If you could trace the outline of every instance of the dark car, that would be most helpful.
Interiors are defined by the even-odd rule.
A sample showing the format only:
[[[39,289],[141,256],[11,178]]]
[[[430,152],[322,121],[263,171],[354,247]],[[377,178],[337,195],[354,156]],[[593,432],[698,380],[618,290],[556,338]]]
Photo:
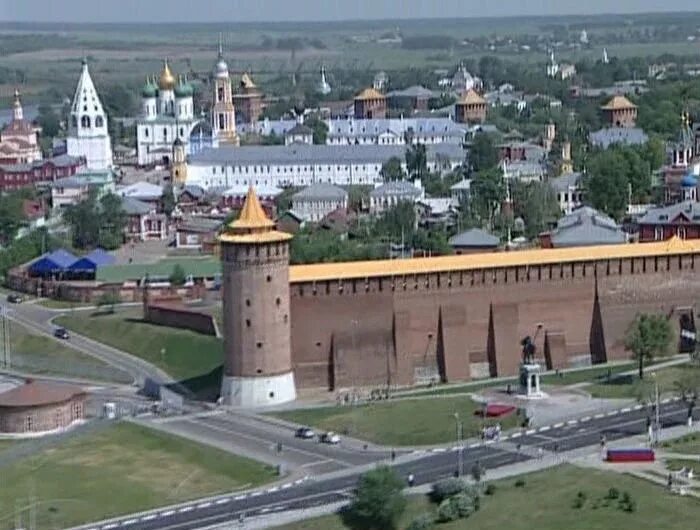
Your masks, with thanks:
[[[302,427],[298,429],[297,429],[294,435],[298,438],[307,439],[311,439],[315,437],[315,433],[314,432],[311,428],[307,427]]]
[[[10,294],[7,296],[7,300],[9,303],[18,304],[23,302],[23,298],[21,295],[17,294]]]
[[[54,336],[61,339],[69,339],[69,334],[67,330],[65,328],[59,327],[54,330]]]

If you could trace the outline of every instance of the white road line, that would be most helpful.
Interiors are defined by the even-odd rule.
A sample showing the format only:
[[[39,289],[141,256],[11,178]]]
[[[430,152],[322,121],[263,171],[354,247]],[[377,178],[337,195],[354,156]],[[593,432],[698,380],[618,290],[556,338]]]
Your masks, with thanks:
[[[600,413],[593,416],[595,417],[593,418],[597,419],[601,419],[601,418],[605,417],[605,414]]]
[[[539,432],[544,432],[549,430],[552,428],[549,426],[544,426],[540,428],[539,427]]]
[[[216,501],[216,504],[219,505],[227,503],[231,501],[231,499],[229,498],[224,498]]]
[[[250,494],[251,497],[256,497],[262,495],[263,492],[261,491],[255,491]]]
[[[286,483],[279,487],[284,490],[292,487],[292,484],[290,483]]]
[[[442,448],[442,447],[440,448],[436,448],[432,449],[432,452],[438,453],[442,452],[446,452],[446,448]]]
[[[636,411],[636,410],[640,410],[645,407],[644,406],[644,405],[638,404],[631,408]]]
[[[157,516],[154,514],[150,514],[152,515],[149,515],[141,517],[141,521],[149,521],[155,519]]]
[[[199,504],[195,507],[198,509],[203,509],[211,506],[213,504],[210,502],[206,502]]]
[[[478,443],[473,443],[469,445],[469,448],[476,448],[480,446],[482,444]]]
[[[170,510],[160,513],[160,516],[163,517],[168,517],[174,514],[176,512],[173,510]]]
[[[185,513],[193,510],[194,508],[191,506],[188,506],[181,508],[177,511],[180,513]]]
[[[294,481],[294,485],[295,484],[297,485],[302,483],[305,479],[298,479]]]
[[[568,422],[567,420],[567,425],[574,425],[578,423],[578,420],[569,420]]]
[[[246,495],[240,495],[235,497],[234,496],[234,500],[242,500],[246,498],[248,496]]]
[[[530,429],[525,432],[526,435],[530,435],[535,433],[537,431],[534,429]]]
[[[590,421],[591,419],[591,417],[589,416],[585,416],[579,419],[581,420],[578,421],[585,422]]]
[[[266,513],[272,510],[270,509],[272,508],[262,508],[260,511],[260,513]]]
[[[663,404],[669,403],[673,400],[670,398],[664,398],[666,399],[662,399],[661,402]]]
[[[119,525],[116,523],[112,523],[102,526],[102,530],[110,530],[117,527]]]
[[[516,438],[522,436],[522,433],[520,432],[516,432],[511,435],[511,438]]]
[[[617,415],[620,412],[617,410],[612,410],[614,411],[610,411],[606,414],[608,417]]]
[[[621,409],[622,414],[623,413],[627,413],[632,411],[632,409],[631,407],[628,407]]]
[[[562,422],[558,423],[557,423],[553,425],[553,428],[560,428],[564,426],[564,423]],[[583,419],[582,420],[583,422]]]
[[[267,490],[268,493],[272,493],[278,491],[279,489],[279,487],[273,487]]]
[[[135,523],[138,521],[135,519],[128,519],[130,520],[123,521],[121,524],[121,526],[127,526]]]

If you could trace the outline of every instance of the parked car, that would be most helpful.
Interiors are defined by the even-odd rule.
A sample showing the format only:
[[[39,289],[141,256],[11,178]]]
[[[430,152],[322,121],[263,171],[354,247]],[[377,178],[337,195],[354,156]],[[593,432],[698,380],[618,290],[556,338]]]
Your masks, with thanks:
[[[54,330],[54,337],[66,340],[69,339],[69,334],[67,330],[65,328],[59,327]]]
[[[9,294],[7,297],[7,301],[10,303],[17,304],[22,303],[24,299],[21,295],[12,293],[14,294]]]
[[[321,435],[320,440],[323,443],[331,444],[335,445],[340,443],[340,437],[335,433],[331,431],[329,431]]]
[[[307,439],[311,439],[315,437],[315,433],[311,428],[307,427],[299,427],[295,432],[295,436],[298,438]]]

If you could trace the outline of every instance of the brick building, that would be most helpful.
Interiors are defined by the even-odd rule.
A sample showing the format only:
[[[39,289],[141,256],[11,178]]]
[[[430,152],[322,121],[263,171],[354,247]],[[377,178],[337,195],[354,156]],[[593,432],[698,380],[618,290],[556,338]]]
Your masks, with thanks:
[[[387,104],[385,95],[373,88],[366,88],[354,98],[354,119],[382,119],[386,118],[386,112]]]
[[[38,160],[30,163],[12,164],[6,164],[0,165],[0,191],[7,191],[39,185],[46,185],[58,179],[75,175],[81,167],[85,166],[85,159],[73,157],[66,155],[61,155],[50,159]]]
[[[662,312],[670,317],[677,332],[683,322],[694,322],[693,307],[700,295],[700,283],[695,262],[700,263],[700,242],[675,239],[660,242],[530,250],[424,258],[288,266],[287,243],[279,244],[271,222],[260,220],[265,231],[250,234],[223,251],[224,266],[242,275],[224,281],[225,322],[227,378],[240,373],[231,371],[233,361],[251,371],[246,374],[263,382],[293,369],[293,382],[300,388],[324,388],[332,391],[350,387],[412,385],[429,381],[457,381],[517,374],[520,361],[520,340],[541,325],[543,330],[537,344],[540,361],[549,369],[588,365],[629,357],[624,347],[625,330],[640,310]],[[234,380],[225,378],[224,394]],[[246,265],[232,266],[242,259]]]
[[[700,203],[690,200],[668,206],[649,209],[638,221],[640,242],[661,241],[676,237],[683,239],[700,239]],[[692,190],[696,190],[697,182],[696,180]]]
[[[4,392],[0,396],[0,432],[27,435],[64,429],[85,418],[85,407],[86,395],[84,391],[77,387],[40,381],[27,380],[25,384]]]
[[[636,125],[637,111],[637,106],[628,100],[625,96],[616,95],[604,105],[601,108],[605,122],[610,126],[617,127],[633,127]]]
[[[471,124],[478,123],[485,123],[488,104],[487,101],[473,89],[467,92],[455,105],[455,121],[459,123],[467,123]]]

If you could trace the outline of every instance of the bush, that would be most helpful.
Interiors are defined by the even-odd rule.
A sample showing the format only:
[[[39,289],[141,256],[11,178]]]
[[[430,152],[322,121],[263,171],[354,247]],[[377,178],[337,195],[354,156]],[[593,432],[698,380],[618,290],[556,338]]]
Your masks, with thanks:
[[[186,280],[186,273],[183,267],[177,262],[174,266],[169,278],[170,283],[174,286],[181,286],[185,284]]]
[[[496,486],[492,484],[488,484],[485,489],[484,492],[485,495],[491,495],[495,494],[496,488]]]
[[[636,511],[636,502],[633,500],[628,492],[624,492],[621,497],[618,504],[618,508],[626,512],[632,513]]]
[[[434,519],[431,513],[424,513],[414,518],[407,528],[407,530],[430,530],[434,525]]]
[[[398,520],[405,510],[406,499],[403,495],[404,481],[394,470],[386,466],[381,466],[362,475],[352,503],[347,514],[363,528],[387,530],[396,528]]]
[[[606,498],[612,500],[618,499],[620,495],[620,491],[613,487],[611,487],[608,491]]]
[[[575,509],[579,509],[583,507],[585,505],[587,497],[586,493],[582,491],[579,491],[574,501],[573,506]]]
[[[526,484],[525,480],[521,478],[519,479],[517,479],[514,485],[516,486],[514,487],[524,487]]]
[[[451,499],[447,499],[442,501],[438,508],[437,513],[437,518],[438,522],[442,523],[454,521],[459,518],[459,513],[455,504],[456,503],[451,502]]]
[[[447,478],[433,483],[431,488],[430,497],[432,501],[439,504],[444,500],[464,491],[466,487],[466,483],[462,479],[456,478]]]
[[[460,518],[464,518],[468,517],[475,511],[473,501],[474,499],[466,493],[460,493],[450,499],[450,502],[454,504],[456,510]]]

